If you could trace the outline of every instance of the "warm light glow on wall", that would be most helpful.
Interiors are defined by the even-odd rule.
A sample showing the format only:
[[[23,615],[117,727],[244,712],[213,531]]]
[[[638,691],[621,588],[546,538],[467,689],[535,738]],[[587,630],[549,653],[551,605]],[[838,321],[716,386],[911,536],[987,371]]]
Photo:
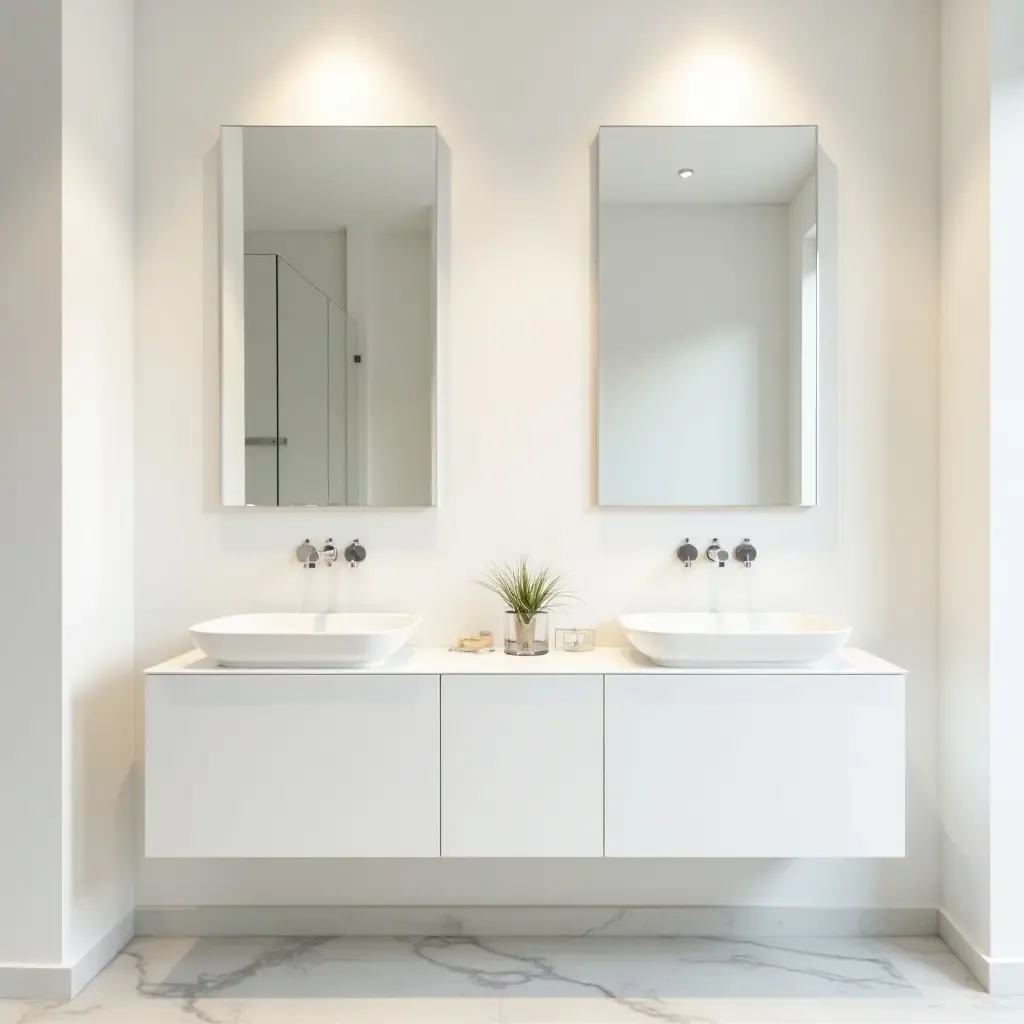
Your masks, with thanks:
[[[631,104],[653,110],[649,116],[668,124],[742,124],[771,123],[777,119],[780,106],[790,105],[792,100],[790,84],[757,48],[737,40],[715,36],[695,39],[690,45],[671,47],[663,62],[653,65]]]
[[[407,111],[411,103],[420,102],[425,90],[407,80],[402,68],[393,64],[385,53],[377,52],[369,43],[320,39],[314,47],[299,50],[282,64],[277,75],[266,77],[264,89],[248,102],[248,123],[373,125],[415,122],[415,117]]]
[[[324,117],[328,122],[347,123],[357,123],[367,118],[372,100],[376,74],[371,62],[365,55],[353,50],[333,50],[325,54],[320,54],[312,59],[306,69],[307,87],[311,103]]]
[[[751,109],[757,105],[758,79],[750,57],[733,45],[718,43],[709,43],[690,53],[680,69],[678,90],[688,107],[699,111],[703,120],[711,122],[733,123],[750,115]]]

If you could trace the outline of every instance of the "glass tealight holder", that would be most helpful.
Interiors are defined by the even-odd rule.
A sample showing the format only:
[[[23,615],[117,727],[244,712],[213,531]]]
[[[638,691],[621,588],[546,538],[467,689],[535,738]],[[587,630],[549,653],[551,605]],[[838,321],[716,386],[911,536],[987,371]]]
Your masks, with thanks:
[[[583,628],[574,627],[570,628],[559,628],[555,630],[555,649],[576,653],[594,650],[596,637],[595,630],[591,628]]]

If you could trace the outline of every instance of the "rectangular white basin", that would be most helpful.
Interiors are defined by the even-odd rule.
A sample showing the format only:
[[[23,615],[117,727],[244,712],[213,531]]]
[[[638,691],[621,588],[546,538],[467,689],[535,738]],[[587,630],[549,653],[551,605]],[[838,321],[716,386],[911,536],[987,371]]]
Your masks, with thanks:
[[[376,666],[383,663],[406,643],[421,618],[410,614],[371,613],[256,613],[220,618],[192,626],[191,633],[196,644],[206,655],[227,667],[340,667],[347,668]]]
[[[832,620],[792,613],[640,613],[621,616],[618,620],[631,644],[656,664],[672,667],[699,665],[718,666],[726,665],[751,666],[810,664],[822,660],[844,645],[852,632],[850,627]]]

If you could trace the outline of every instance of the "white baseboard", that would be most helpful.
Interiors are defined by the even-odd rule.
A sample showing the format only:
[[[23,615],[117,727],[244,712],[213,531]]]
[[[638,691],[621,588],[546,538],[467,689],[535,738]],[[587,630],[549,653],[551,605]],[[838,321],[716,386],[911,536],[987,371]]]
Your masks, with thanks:
[[[135,933],[135,915],[133,910],[116,926],[71,967],[71,995],[75,995],[103,970],[132,939]]]
[[[193,906],[189,907],[141,907],[136,910],[135,929],[137,935],[175,937],[310,935],[384,936],[394,935],[559,936],[753,937],[809,937],[934,935],[938,926],[936,909],[714,907],[574,907],[516,906],[492,907],[250,906]]]
[[[988,990],[992,995],[1009,996],[1024,995],[1024,959],[1000,958],[988,958],[989,964],[989,979]]]
[[[22,1000],[64,1001],[72,998],[108,964],[131,940],[134,934],[134,913],[130,913],[78,960],[71,964],[0,964],[0,998]]]
[[[964,964],[981,985],[988,991],[990,982],[988,958],[981,953],[975,944],[955,922],[946,910],[939,910],[939,935],[952,951]]]
[[[60,965],[27,965],[7,963],[0,963],[0,999],[31,1000],[65,1000],[71,998],[71,969]]]
[[[981,952],[975,940],[957,924],[947,911],[941,910],[939,914],[939,935],[986,990],[993,995],[1024,995],[1024,959],[1016,959],[990,956]]]

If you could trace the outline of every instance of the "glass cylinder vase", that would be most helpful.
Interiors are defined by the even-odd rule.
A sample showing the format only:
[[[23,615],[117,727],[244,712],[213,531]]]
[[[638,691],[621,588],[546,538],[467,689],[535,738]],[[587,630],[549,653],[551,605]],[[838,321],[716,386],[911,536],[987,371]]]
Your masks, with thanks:
[[[547,612],[539,612],[526,621],[513,611],[505,611],[504,650],[506,654],[518,656],[534,656],[547,654],[549,650],[549,629]]]

